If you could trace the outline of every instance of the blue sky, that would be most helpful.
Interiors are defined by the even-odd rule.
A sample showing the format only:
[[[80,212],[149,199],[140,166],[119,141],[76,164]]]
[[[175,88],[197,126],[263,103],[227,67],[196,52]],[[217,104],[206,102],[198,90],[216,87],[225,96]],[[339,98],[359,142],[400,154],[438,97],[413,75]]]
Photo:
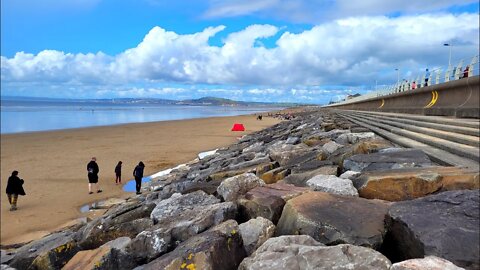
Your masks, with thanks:
[[[444,66],[448,64],[448,50],[442,43],[453,43],[452,61],[467,60],[478,53],[479,11],[478,1],[462,0],[385,1],[381,0],[352,1],[346,0],[190,0],[180,1],[134,0],[1,0],[1,79],[2,95],[83,98],[148,97],[178,99],[214,96],[250,101],[286,101],[316,103],[324,103],[350,93],[365,92],[379,86],[395,83],[397,78],[396,68],[400,69],[402,78],[416,77],[423,69]]]

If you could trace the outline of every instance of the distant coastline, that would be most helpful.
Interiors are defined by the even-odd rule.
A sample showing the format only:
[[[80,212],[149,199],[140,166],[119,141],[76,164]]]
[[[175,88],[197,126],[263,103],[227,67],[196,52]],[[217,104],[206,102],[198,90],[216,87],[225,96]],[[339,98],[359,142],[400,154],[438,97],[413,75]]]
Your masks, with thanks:
[[[78,100],[42,98],[2,97],[1,104],[1,134],[13,134],[29,132],[37,132],[103,126],[109,126],[133,123],[141,123],[176,120],[245,115],[280,110],[289,106],[272,103],[247,103],[228,100],[207,98],[196,100],[176,101],[174,102],[156,99],[136,99]]]

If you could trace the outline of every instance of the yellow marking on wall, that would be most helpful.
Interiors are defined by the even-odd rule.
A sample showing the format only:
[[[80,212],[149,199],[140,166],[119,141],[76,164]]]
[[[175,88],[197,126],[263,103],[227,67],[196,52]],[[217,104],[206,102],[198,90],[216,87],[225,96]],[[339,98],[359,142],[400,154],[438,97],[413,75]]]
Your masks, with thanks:
[[[430,108],[435,105],[435,104],[437,101],[439,96],[437,91],[432,91],[432,98],[429,104],[428,104],[423,108]]]
[[[381,104],[378,108],[383,108],[385,101],[384,103],[384,99],[382,99],[382,103]]]

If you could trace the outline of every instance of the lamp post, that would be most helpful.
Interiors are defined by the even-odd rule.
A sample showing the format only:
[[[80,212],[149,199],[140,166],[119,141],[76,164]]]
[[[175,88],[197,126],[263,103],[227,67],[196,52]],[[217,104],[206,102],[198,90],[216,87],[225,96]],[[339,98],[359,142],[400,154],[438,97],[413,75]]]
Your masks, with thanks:
[[[449,62],[448,67],[450,70],[451,62],[451,49],[453,45],[450,43],[446,43],[442,45],[449,47]]]
[[[399,83],[399,69],[397,68],[394,69],[397,71],[397,86]]]

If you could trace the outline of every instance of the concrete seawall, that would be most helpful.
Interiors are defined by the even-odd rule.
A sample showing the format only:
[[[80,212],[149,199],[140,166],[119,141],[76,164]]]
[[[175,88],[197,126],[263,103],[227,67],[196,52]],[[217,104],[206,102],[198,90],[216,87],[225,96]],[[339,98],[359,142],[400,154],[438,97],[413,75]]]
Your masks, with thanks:
[[[416,114],[449,116],[475,118],[480,118],[479,107],[479,75],[471,77],[440,84],[393,94],[391,95],[377,97],[346,104],[331,105],[330,108],[353,110],[405,113]]]

